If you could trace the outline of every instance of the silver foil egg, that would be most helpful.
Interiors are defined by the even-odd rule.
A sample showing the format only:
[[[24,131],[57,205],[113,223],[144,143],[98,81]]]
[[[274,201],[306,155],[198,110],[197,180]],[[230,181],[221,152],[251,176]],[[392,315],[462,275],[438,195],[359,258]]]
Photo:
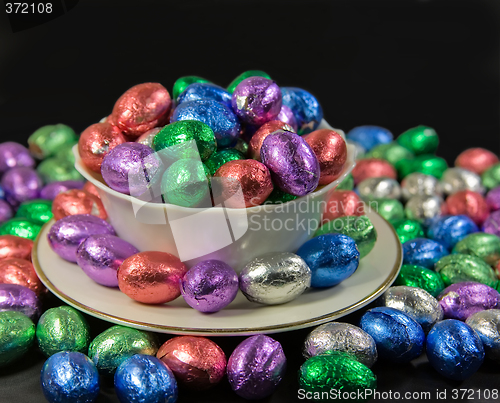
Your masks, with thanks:
[[[442,196],[443,193],[441,185],[437,178],[433,176],[420,173],[416,172],[410,174],[403,179],[401,183],[403,200],[407,200],[414,196],[429,195]]]
[[[420,324],[426,333],[431,329],[434,324],[443,319],[443,310],[437,299],[421,288],[405,286],[392,286],[383,295],[381,299],[383,306],[390,307],[402,311],[411,317]]]
[[[500,362],[500,309],[491,309],[489,310],[481,311],[472,315],[466,320],[466,324],[473,328],[480,337],[485,349],[486,356],[495,361]]]
[[[442,206],[444,202],[442,198],[438,196],[418,195],[410,198],[407,202],[405,206],[405,213],[408,219],[423,221],[433,218],[441,213]]]
[[[360,197],[367,199],[397,199],[401,198],[401,188],[399,184],[396,180],[385,177],[374,177],[366,179],[359,183],[357,189]]]
[[[331,322],[322,325],[316,328],[306,337],[303,347],[303,356],[307,359],[311,357],[329,352],[336,351],[344,352],[355,356],[356,360],[370,368],[376,361],[378,356],[374,339],[370,335],[360,328],[349,323],[335,322]]]
[[[303,293],[311,284],[311,278],[312,274],[310,269],[304,260],[296,254],[285,252],[273,252],[261,256],[254,259],[247,264],[240,273],[239,278],[240,289],[249,301],[270,305],[286,303],[294,299]]]
[[[468,190],[483,194],[485,192],[485,188],[482,184],[480,176],[475,173],[465,169],[461,168],[448,168],[443,174],[441,179],[441,183],[443,190],[446,195],[450,195],[463,190]]]

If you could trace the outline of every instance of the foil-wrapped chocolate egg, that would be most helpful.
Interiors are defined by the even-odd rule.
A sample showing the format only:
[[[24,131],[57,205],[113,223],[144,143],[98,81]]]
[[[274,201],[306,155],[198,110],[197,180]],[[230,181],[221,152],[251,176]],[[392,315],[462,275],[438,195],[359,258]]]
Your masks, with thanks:
[[[491,309],[478,312],[468,317],[466,321],[466,324],[476,331],[482,341],[486,357],[490,358],[498,363],[500,360],[500,309]]]
[[[0,312],[9,311],[14,311],[22,313],[29,317],[31,320],[36,321],[40,315],[41,311],[41,303],[35,292],[25,286],[17,284],[0,283]]]
[[[352,129],[348,132],[346,137],[351,140],[359,143],[368,151],[379,145],[383,144],[387,144],[391,142],[393,138],[393,134],[389,130],[382,127],[369,125],[359,126]]]
[[[100,195],[98,191],[96,186],[92,183],[88,181],[84,184],[84,185],[82,189],[83,190],[95,196],[100,199]]]
[[[453,284],[444,289],[438,297],[440,305],[443,309],[445,318],[455,319],[464,321],[470,316],[478,312],[490,309],[495,309],[500,308],[500,293],[496,290],[484,284],[473,282],[462,282]]]
[[[61,306],[49,309],[43,313],[38,322],[36,330],[36,335],[39,347],[43,354],[50,356],[62,351],[74,351],[86,354],[90,341],[90,329],[88,324],[82,314],[75,309],[69,306]]]
[[[137,138],[136,142],[147,146],[153,148],[153,143],[155,136],[164,128],[162,127],[156,127],[146,132],[139,137]]]
[[[431,154],[435,152],[439,143],[439,139],[437,133],[433,128],[421,125],[410,129],[400,135],[396,140],[399,144],[413,152],[416,155],[427,154]]]
[[[483,194],[485,190],[484,186],[482,185],[480,176],[475,173],[465,169],[461,168],[448,168],[443,174],[441,178],[441,183],[443,190],[446,195],[450,195],[455,193],[459,191],[468,190]]]
[[[386,161],[381,159],[372,158],[363,159],[358,161],[352,172],[354,179],[355,184],[359,184],[366,179],[371,178],[375,178],[384,177],[395,180],[397,179],[397,174],[395,168],[391,164]]]
[[[304,260],[295,254],[286,252],[272,252],[258,257],[247,263],[241,271],[239,277],[239,285],[241,290],[250,301],[268,305],[282,304],[290,301],[296,298],[309,288],[311,284],[311,271]]]
[[[43,185],[42,181],[36,171],[28,167],[17,167],[8,170],[2,177],[1,181],[1,185],[5,193],[5,198],[11,205],[16,206],[25,201],[38,198]]]
[[[293,132],[297,132],[298,130],[298,125],[297,121],[293,112],[288,106],[284,105],[282,105],[281,109],[276,119],[277,120],[281,121],[291,126],[293,130]]]
[[[99,284],[110,287],[118,287],[117,270],[125,259],[139,252],[139,250],[126,241],[110,234],[101,234],[97,235],[91,235],[80,244],[76,252],[76,262],[83,271],[93,280]]]
[[[104,331],[94,338],[89,347],[88,351],[88,355],[102,375],[113,375],[118,367],[127,359],[136,354],[140,354],[154,356],[158,350],[158,341],[156,335],[153,333],[127,327],[116,325]]]
[[[260,151],[263,143],[266,137],[273,133],[277,131],[282,131],[295,132],[291,126],[281,121],[277,120],[272,120],[259,127],[253,135],[249,143],[249,148],[248,155],[249,157],[258,161],[261,161]]]
[[[13,218],[0,225],[0,235],[12,235],[32,240],[35,240],[42,228],[42,224],[29,219],[21,218]]]
[[[403,363],[408,362],[420,355],[423,349],[425,338],[425,334],[421,326],[411,317],[402,311],[388,307],[379,307],[370,309],[362,315],[360,322],[360,327],[366,332],[372,336],[375,341],[378,353],[380,358],[399,363]]]
[[[6,142],[0,143],[0,173],[3,173],[10,169],[18,167],[24,167],[33,168],[35,165],[35,161],[26,147],[18,143],[8,141],[10,142]]]
[[[35,326],[31,319],[23,313],[14,311],[7,311],[3,312],[0,312],[0,351],[2,352],[0,356],[0,368],[6,366],[12,362],[22,357],[29,349],[33,344],[35,336]]]
[[[442,258],[448,255],[449,251],[440,243],[433,240],[422,238],[417,238],[406,242],[403,245],[403,260],[404,264],[416,265],[432,269],[437,262]]]
[[[297,134],[301,135],[306,134],[317,129],[323,118],[323,110],[317,99],[310,93],[301,88],[291,87],[281,87],[282,104],[290,108],[293,112],[297,122],[298,128]]]
[[[118,285],[121,291],[131,298],[139,302],[150,304],[162,304],[173,300],[180,296],[180,282],[187,271],[186,266],[181,262],[179,258],[171,254],[164,252],[149,251],[137,253],[125,259],[118,270]]]
[[[53,224],[48,234],[48,242],[54,252],[62,258],[71,262],[76,262],[76,253],[79,246],[85,239],[92,235],[108,234],[115,235],[115,231],[110,224],[98,217],[88,214],[65,216]]]
[[[23,202],[19,207],[16,213],[16,217],[29,219],[36,222],[40,224],[44,224],[52,219],[53,215],[51,211],[52,207],[52,202],[47,200],[39,199],[34,199],[34,200]]]
[[[426,291],[434,297],[437,297],[445,287],[441,276],[433,270],[423,267],[415,265],[402,265],[400,272],[393,285],[400,286],[417,287]]]
[[[16,284],[24,286],[35,292],[36,295],[39,296],[47,292],[47,290],[38,277],[32,263],[28,260],[17,258],[8,258],[0,261],[0,283],[12,284]]]
[[[388,221],[395,221],[404,219],[406,216],[404,210],[403,204],[399,200],[393,199],[375,199],[367,201],[368,208],[377,211],[378,214]]]
[[[126,142],[126,140],[120,129],[108,122],[102,123],[93,124],[83,131],[79,139],[78,146],[78,151],[84,165],[93,172],[100,173],[102,161],[106,154],[112,149],[118,145]]]
[[[417,156],[413,159],[409,160],[405,160],[398,164],[398,173],[401,178],[404,178],[410,174],[415,172],[433,176],[439,179],[448,167],[447,161],[440,157],[436,156],[432,154],[423,154]]]
[[[500,210],[500,187],[498,187],[491,189],[487,194],[485,200],[487,204],[491,211],[495,211]]]
[[[219,383],[225,375],[227,361],[224,353],[220,347],[214,342],[204,337],[184,336],[172,338],[163,344],[155,356],[168,366],[174,374],[177,381],[183,385],[190,388],[200,390],[205,390]]]
[[[237,295],[238,289],[238,276],[234,270],[224,262],[217,260],[205,260],[192,267],[183,277],[180,288],[182,296],[187,303],[196,310],[209,313],[219,311],[231,303]]]
[[[442,196],[443,194],[442,188],[440,182],[436,177],[422,173],[418,172],[414,172],[406,176],[401,182],[402,194],[404,200],[407,200],[414,196]]]
[[[372,177],[363,180],[358,184],[357,188],[357,192],[361,198],[366,200],[375,199],[382,199],[386,198],[391,199],[401,199],[401,188],[399,184],[396,180],[390,178],[382,177]]]
[[[66,191],[74,189],[80,189],[84,186],[84,182],[78,181],[68,180],[70,181],[64,181],[52,182],[46,185],[41,189],[40,194],[40,199],[52,200],[59,194]]]
[[[329,322],[318,327],[309,333],[304,342],[302,353],[306,359],[314,356],[326,354],[339,351],[352,355],[360,362],[369,368],[373,366],[376,361],[378,356],[374,339],[367,333],[360,328],[349,323],[335,322]]]
[[[485,284],[493,288],[496,288],[498,280],[493,269],[481,259],[477,257],[458,253],[454,253],[440,259],[435,265],[435,271],[440,274],[446,287],[447,286],[457,283],[470,281]]]
[[[366,154],[365,158],[373,158],[382,159],[387,161],[391,164],[398,170],[399,166],[405,163],[405,161],[411,160],[414,158],[414,154],[409,150],[395,142],[391,142],[389,143],[383,143],[378,145],[373,148]]]
[[[312,132],[304,136],[305,141],[310,145],[318,160],[320,168],[320,174],[319,185],[326,185],[337,179],[341,173],[347,158],[347,150],[346,143],[340,134],[333,130],[325,129],[321,129]]]
[[[447,198],[445,204],[447,212],[452,215],[468,215],[477,225],[481,225],[485,220],[489,213],[489,208],[481,194],[468,190],[463,190],[455,193]]]
[[[499,162],[498,158],[495,154],[490,151],[483,148],[471,148],[466,150],[459,154],[455,161],[455,166],[463,168],[473,172],[479,175],[481,174],[489,168]]]
[[[406,219],[398,220],[391,222],[391,224],[394,228],[402,244],[406,242],[417,238],[421,238],[425,236],[423,225],[419,221]]]
[[[261,157],[262,161],[270,170],[274,183],[282,190],[293,195],[299,196],[303,196],[314,191],[318,185],[320,176],[320,166],[317,158],[314,152],[304,139],[298,135],[290,132],[281,131],[269,135],[264,139],[261,149]]]
[[[123,94],[115,103],[112,114],[110,116],[111,122],[115,125],[125,134],[132,137],[137,137],[150,130],[156,127],[166,125],[172,103],[169,92],[159,83],[143,83],[132,87]]]
[[[420,288],[405,286],[392,286],[383,295],[381,301],[383,306],[390,307],[402,311],[411,317],[422,326],[422,328],[426,333],[431,329],[434,324],[443,319],[443,310],[438,300],[426,291]]]
[[[453,216],[447,215],[443,215],[432,220],[427,230],[427,237],[443,244],[447,249],[451,250],[459,242],[469,235],[478,231],[479,230],[476,224],[468,216],[462,215]]]
[[[61,219],[64,217],[74,215],[84,215],[88,214],[96,216],[104,220],[107,218],[107,214],[101,200],[92,194],[84,190],[74,189],[61,193],[54,198],[52,205],[52,212],[56,221]]]
[[[249,70],[244,72],[239,75],[228,85],[227,90],[228,92],[232,94],[239,83],[245,79],[256,76],[259,77],[263,77],[268,79],[272,79],[271,78],[266,72],[259,70]]]
[[[38,159],[44,159],[52,156],[56,154],[56,152],[66,145],[74,145],[77,141],[77,136],[72,128],[63,124],[58,124],[54,125],[50,125],[44,126],[38,129],[28,137],[28,143],[30,152]]]
[[[235,142],[239,135],[240,129],[240,124],[238,118],[230,107],[210,99],[202,99],[182,103],[176,107],[171,119],[172,122],[191,120],[201,121],[210,127],[214,133],[219,147],[224,147],[229,146]]]
[[[4,200],[0,200],[0,223],[2,223],[8,220],[13,217],[14,213],[12,207],[9,203]]]
[[[500,236],[500,211],[495,211],[491,213],[490,213],[484,222],[482,226],[482,230],[486,233],[491,234],[496,236]]]
[[[311,239],[300,247],[297,253],[306,263],[312,271],[311,286],[316,288],[329,287],[336,285],[352,275],[357,269],[359,264],[360,254],[355,242],[352,238],[341,234],[325,234]]]
[[[351,173],[349,173],[338,185],[335,189],[339,191],[342,190],[353,190],[354,188],[354,181],[353,177]]]
[[[74,166],[74,162],[59,159],[59,158],[52,157],[42,161],[37,167],[36,170],[39,175],[44,183],[47,184],[54,182],[65,181],[78,181],[83,180],[82,175],[76,170]]]
[[[12,235],[0,235],[0,260],[11,258],[18,258],[27,260],[31,262],[31,253],[33,246],[33,241],[29,239],[16,236]]]
[[[218,169],[227,162],[235,160],[241,160],[245,159],[244,155],[239,151],[233,148],[227,148],[229,149],[224,149],[214,152],[204,163],[212,177]]]
[[[438,216],[444,211],[444,202],[442,198],[438,196],[419,195],[411,197],[405,204],[405,213],[407,218],[410,219],[424,222],[428,220]]]
[[[489,168],[481,174],[481,177],[483,185],[489,190],[494,188],[500,186],[500,163],[497,163]]]
[[[265,398],[273,393],[285,375],[286,365],[286,358],[284,352],[280,343],[272,338],[265,335],[255,335],[246,339],[237,346],[229,358],[227,366],[227,378],[232,389],[237,395],[246,399],[256,400]]]
[[[475,256],[480,258],[493,267],[500,259],[500,238],[496,235],[487,233],[477,232],[469,235],[456,244],[453,250],[453,253],[460,253]]]
[[[215,173],[211,180],[212,190],[216,204],[224,202],[226,207],[239,208],[252,207],[263,203],[271,193],[273,189],[273,184],[271,178],[271,174],[267,166],[260,162],[248,159],[249,160],[232,160],[222,165]]]
[[[203,99],[211,99],[213,100],[231,107],[232,97],[230,93],[223,88],[217,85],[210,83],[205,83],[197,82],[191,84],[178,96],[177,101],[178,105],[184,102]]]
[[[474,374],[483,363],[485,353],[482,342],[477,334],[471,327],[464,323],[453,319],[449,319],[437,323],[431,330],[427,336],[426,345],[426,349],[427,357],[432,367],[438,372],[445,377],[454,380],[465,380]]]
[[[127,142],[119,145],[107,153],[102,162],[101,169],[102,176],[107,185],[112,189],[125,194],[129,194],[133,196],[139,196],[146,192],[160,180],[163,173],[163,164],[160,158],[151,147],[138,143]]]
[[[194,83],[210,83],[210,81],[201,77],[197,76],[184,76],[177,79],[174,84],[172,92],[172,97],[174,101],[176,101],[179,95],[190,85]]]
[[[365,207],[359,196],[354,191],[348,190],[335,190],[330,196],[326,203],[322,218],[323,223],[330,221],[343,216],[361,216],[365,214]]]
[[[279,87],[274,81],[263,77],[255,76],[244,79],[237,85],[232,94],[232,108],[236,114],[243,122],[254,125],[261,125],[277,118],[282,106],[282,95]]]

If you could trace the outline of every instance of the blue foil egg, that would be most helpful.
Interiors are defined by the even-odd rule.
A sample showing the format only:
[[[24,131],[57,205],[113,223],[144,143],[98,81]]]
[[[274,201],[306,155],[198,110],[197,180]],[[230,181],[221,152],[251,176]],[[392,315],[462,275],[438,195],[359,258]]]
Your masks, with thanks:
[[[449,251],[440,243],[436,241],[424,238],[418,238],[405,242],[403,245],[403,257],[404,259],[403,264],[408,264],[421,266],[429,269],[433,269],[435,264],[443,257],[449,255]]]
[[[319,125],[323,118],[323,110],[317,99],[310,93],[302,89],[294,87],[281,87],[282,99],[282,105],[284,105],[291,109],[296,119],[298,127],[298,134],[301,135],[314,131]]]
[[[121,403],[133,403],[137,402],[148,403],[173,403],[177,401],[178,393],[176,380],[171,370],[160,360],[155,357],[137,354],[129,358],[120,365],[115,373],[114,378],[115,391]]]
[[[408,362],[417,357],[422,353],[425,338],[425,334],[421,326],[411,317],[399,310],[387,307],[379,307],[368,310],[361,318],[360,326],[363,330],[372,336],[375,341],[379,357],[391,361],[399,363]]]
[[[334,286],[352,275],[357,269],[359,264],[360,254],[355,242],[352,238],[341,234],[326,234],[313,238],[300,247],[296,254],[302,258],[307,264],[312,272],[311,286],[319,288]]]
[[[214,84],[208,83],[193,83],[186,88],[179,96],[177,102],[178,105],[184,102],[203,99],[211,99],[218,102],[222,103],[231,108],[232,95],[223,88]]]
[[[456,244],[470,234],[479,231],[477,226],[472,219],[465,215],[449,216],[451,215],[445,215],[443,216],[439,216],[432,220],[427,230],[427,237],[439,242],[444,245],[447,249],[451,250]]]
[[[453,319],[449,319],[438,323],[432,328],[427,337],[426,350],[428,359],[433,368],[437,370],[441,375],[454,380],[465,380],[474,374],[479,368],[483,362],[485,354],[483,344],[476,332],[468,325],[460,321]]]
[[[195,120],[200,121],[206,124],[214,131],[218,147],[225,147],[234,143],[239,135],[240,129],[240,124],[238,119],[231,108],[219,102],[209,99],[201,99],[181,103],[177,106],[171,118],[171,122],[186,120]]]
[[[390,143],[393,139],[393,134],[389,130],[382,127],[369,125],[359,126],[352,129],[346,135],[347,139],[354,141],[360,144],[368,151],[378,145]]]
[[[86,355],[76,352],[59,352],[47,359],[42,368],[41,375],[41,385],[45,398],[52,403],[89,403],[94,402],[99,393],[99,377],[98,372],[94,364]]]

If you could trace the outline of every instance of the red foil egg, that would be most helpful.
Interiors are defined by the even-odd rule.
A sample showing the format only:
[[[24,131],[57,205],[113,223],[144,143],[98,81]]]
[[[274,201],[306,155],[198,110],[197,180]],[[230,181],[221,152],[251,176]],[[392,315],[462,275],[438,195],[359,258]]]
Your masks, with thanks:
[[[147,304],[162,304],[173,300],[180,296],[180,281],[187,271],[187,267],[181,262],[179,258],[166,252],[148,251],[138,253],[124,260],[118,270],[118,285],[121,291],[134,300]]]
[[[87,181],[84,185],[82,189],[82,190],[86,191],[91,194],[95,196],[100,199],[100,195],[99,194],[96,186],[91,183],[92,182]]]
[[[343,216],[360,216],[365,214],[364,204],[359,197],[354,191],[343,190],[339,191],[334,191],[328,200],[323,215],[323,223],[330,221]]]
[[[31,254],[33,246],[33,242],[32,240],[12,235],[2,235],[0,238],[0,260],[12,258],[17,258],[26,260],[31,261]]]
[[[166,88],[158,83],[144,83],[135,86],[126,91],[115,103],[111,116],[111,122],[119,128],[126,136],[137,137],[158,126],[162,126],[168,123],[170,110],[172,103],[170,95]]]
[[[202,390],[210,388],[221,381],[225,373],[227,361],[224,353],[220,347],[212,341],[204,337],[184,336],[172,338],[163,344],[158,351],[157,358],[164,362],[173,372],[177,381],[184,385],[193,389]]]
[[[337,179],[342,171],[347,158],[347,149],[345,141],[340,134],[332,130],[326,129],[320,129],[307,134],[304,138],[316,155],[317,158],[320,165],[320,174],[319,185],[326,185]]]
[[[30,289],[39,296],[43,293],[47,292],[47,290],[38,277],[31,262],[27,260],[18,258],[7,258],[9,259],[0,260],[0,283],[11,284],[16,284],[24,286]]]
[[[397,173],[394,167],[388,162],[384,160],[373,158],[364,159],[357,161],[356,165],[352,172],[355,184],[361,183],[364,179],[375,177],[386,177],[397,180]]]
[[[82,132],[78,144],[79,154],[85,166],[95,172],[100,173],[102,161],[105,155],[112,149],[118,145],[127,142],[124,136],[118,128],[107,122],[105,123],[97,123],[90,126]]]
[[[447,198],[445,202],[446,207],[445,208],[448,214],[453,215],[466,215],[474,221],[477,225],[481,225],[485,221],[489,214],[489,208],[485,200],[481,194],[468,190],[464,190],[455,193]]]
[[[499,158],[495,154],[490,151],[483,148],[471,148],[464,151],[456,158],[455,162],[455,166],[463,168],[476,173],[480,175],[489,168],[499,162]]]
[[[57,220],[67,216],[79,214],[89,214],[94,215],[104,220],[107,218],[107,214],[103,205],[100,199],[94,195],[84,190],[74,189],[58,194],[53,201],[52,208],[52,212],[54,215],[54,219]]]
[[[261,161],[260,152],[261,147],[264,140],[268,135],[278,130],[282,130],[291,132],[295,132],[292,127],[288,124],[278,120],[273,120],[266,123],[259,127],[253,135],[249,143],[248,149],[248,153],[249,157],[256,160],[260,162]]]
[[[262,204],[272,192],[273,186],[269,169],[262,163],[255,160],[248,159],[246,160],[235,160],[227,162],[220,167],[215,173],[211,181],[214,197],[216,204],[224,203],[226,207],[235,208],[241,208],[250,207]]]

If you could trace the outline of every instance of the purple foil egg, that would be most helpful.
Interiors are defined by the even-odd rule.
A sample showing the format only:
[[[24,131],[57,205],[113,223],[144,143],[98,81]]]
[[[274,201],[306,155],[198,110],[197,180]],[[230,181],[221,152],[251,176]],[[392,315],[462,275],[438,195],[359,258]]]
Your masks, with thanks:
[[[315,154],[311,148],[302,137],[294,133],[283,131],[278,131],[267,136],[262,144],[260,152],[262,162],[267,166],[271,173],[274,183],[282,190],[287,193],[297,196],[303,196],[314,191],[319,184],[320,170],[319,163]]]
[[[277,341],[265,335],[256,335],[246,339],[237,346],[229,358],[226,371],[228,380],[234,392],[238,395],[244,398],[253,400],[262,399],[272,394],[283,378],[286,368],[286,358],[280,343]]]
[[[288,124],[293,128],[294,132],[297,132],[298,128],[298,124],[294,114],[292,110],[287,106],[286,105],[282,105],[281,109],[276,119],[277,120],[281,121]]]
[[[135,196],[139,196],[143,194],[152,186],[160,180],[163,172],[163,164],[154,150],[149,146],[139,143],[128,142],[119,145],[107,153],[103,160],[101,167],[101,173],[106,184],[111,188],[119,192]]]
[[[0,312],[9,311],[16,311],[24,314],[34,321],[40,316],[41,310],[41,304],[36,294],[30,289],[24,286],[16,284],[0,284]]]
[[[489,215],[484,222],[482,227],[484,232],[491,234],[493,234],[500,237],[500,210],[490,213]]]
[[[105,234],[99,235],[91,235],[80,244],[76,253],[76,262],[90,278],[99,284],[110,287],[118,287],[117,270],[125,259],[139,252],[139,250],[129,243],[114,235]]]
[[[500,186],[495,188],[494,188],[487,193],[485,200],[489,207],[491,211],[495,211],[500,210]]]
[[[223,262],[218,260],[206,260],[197,264],[188,271],[184,276],[181,282],[181,293],[187,303],[193,308],[201,312],[209,313],[216,312],[224,308],[235,299],[238,291],[238,277],[236,273],[230,266]]]
[[[19,167],[24,167],[33,168],[35,165],[35,161],[29,152],[29,150],[21,144],[13,142],[5,142],[0,144],[0,174],[12,168]]]
[[[274,81],[261,77],[254,76],[241,81],[235,89],[232,95],[232,107],[236,115],[244,122],[253,125],[261,125],[269,121],[276,119],[281,110],[282,104],[282,96],[280,88]]]
[[[52,182],[43,187],[40,193],[40,198],[48,200],[52,200],[59,194],[66,191],[74,189],[82,189],[85,183],[81,181],[59,181],[57,182]]]
[[[88,214],[78,214],[64,217],[54,223],[48,234],[48,242],[54,252],[64,259],[71,262],[76,262],[76,253],[79,246],[85,239],[92,235],[97,235],[104,234],[115,235],[115,231],[109,223],[96,216]]]
[[[8,220],[13,217],[13,211],[11,205],[5,201],[0,199],[0,223],[2,223]]]
[[[500,293],[494,289],[484,284],[472,282],[462,282],[451,285],[443,290],[438,297],[439,303],[443,309],[445,318],[456,319],[464,321],[470,316],[476,313],[484,310],[500,308]]]
[[[17,167],[9,170],[4,174],[1,180],[1,185],[5,192],[5,198],[11,205],[16,206],[25,201],[26,201],[38,198],[43,184],[41,179],[34,169],[27,167]]]

